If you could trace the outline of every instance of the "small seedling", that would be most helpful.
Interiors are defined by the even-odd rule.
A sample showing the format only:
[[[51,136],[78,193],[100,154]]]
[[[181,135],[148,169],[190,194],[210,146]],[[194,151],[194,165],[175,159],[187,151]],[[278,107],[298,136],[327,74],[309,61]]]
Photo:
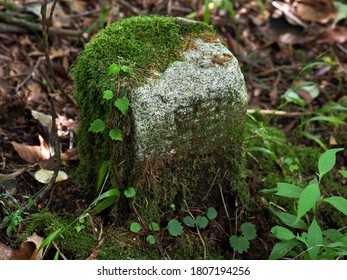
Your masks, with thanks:
[[[257,235],[255,225],[251,223],[242,223],[241,228],[242,233],[240,236],[234,235],[230,236],[229,241],[230,244],[232,248],[240,254],[241,254],[248,251],[250,243],[248,242],[256,238]]]

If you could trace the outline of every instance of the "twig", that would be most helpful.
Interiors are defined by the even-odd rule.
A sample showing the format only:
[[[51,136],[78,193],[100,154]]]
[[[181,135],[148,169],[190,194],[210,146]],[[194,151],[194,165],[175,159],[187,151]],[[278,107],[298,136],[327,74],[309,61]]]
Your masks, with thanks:
[[[250,114],[259,113],[265,115],[285,116],[288,117],[295,117],[299,116],[308,115],[311,113],[307,112],[290,112],[275,110],[265,110],[251,109],[247,109],[247,113]]]
[[[53,99],[48,92],[47,96],[51,106],[52,120],[51,135],[54,148],[54,156],[55,166],[53,175],[51,179],[47,185],[40,191],[36,198],[36,202],[40,201],[48,192],[48,191],[52,189],[55,183],[56,179],[58,175],[60,164],[60,145],[59,140],[57,136],[57,131],[56,122],[57,116]],[[46,13],[47,7],[47,0],[43,0],[41,8],[42,20],[42,27],[43,43],[45,56],[48,67],[55,78],[54,73],[51,64],[49,55],[48,44],[48,35],[49,27],[47,23]],[[53,13],[55,5],[53,4],[51,12],[51,17]],[[55,0],[55,4],[57,0]],[[56,78],[55,81],[56,83]]]
[[[185,204],[186,205],[188,214],[189,214],[194,221],[196,226],[197,232],[203,246],[204,254],[204,258],[206,261],[207,255],[207,251],[205,242],[202,236],[201,235],[198,225],[197,225],[195,217],[193,216],[189,209],[187,202],[184,199],[183,201]]]
[[[130,10],[136,14],[140,15],[144,15],[145,13],[134,6],[128,3],[127,2],[127,1],[120,0],[116,1],[123,5],[130,9]]]
[[[29,75],[27,75],[27,76],[18,86],[17,84],[16,91],[17,93],[21,87],[25,85],[25,83],[29,81],[32,76],[33,78],[33,76],[39,65],[41,61],[41,58],[39,58],[36,63]]]
[[[8,23],[15,24],[17,25],[33,31],[40,31],[41,29],[41,25],[36,23],[33,23],[29,21],[23,19],[17,18],[7,13],[1,12],[0,13],[0,19],[1,19]],[[69,29],[65,29],[55,28],[53,27],[49,29],[50,34],[52,34],[64,36],[79,37],[83,35],[83,31],[78,31]]]

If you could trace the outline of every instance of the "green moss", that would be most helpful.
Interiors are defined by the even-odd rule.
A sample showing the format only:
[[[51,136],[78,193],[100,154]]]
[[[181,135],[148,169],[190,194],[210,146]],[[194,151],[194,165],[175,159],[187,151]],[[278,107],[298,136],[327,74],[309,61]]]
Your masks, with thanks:
[[[116,93],[118,82],[115,77],[107,75],[109,65],[113,63],[129,66],[131,71],[127,73],[121,73],[121,81],[120,96],[129,96],[133,88],[140,86],[147,77],[153,76],[156,71],[160,72],[166,69],[170,63],[182,59],[182,50],[185,37],[207,32],[214,33],[211,27],[202,23],[192,23],[188,21],[182,21],[172,17],[146,16],[123,19],[110,25],[96,35],[96,37],[87,44],[84,51],[79,55],[77,64],[71,69],[74,76],[74,94],[79,105],[79,110],[81,117],[81,123],[78,131],[80,158],[80,167],[77,175],[86,186],[93,189],[99,167],[103,161],[113,158],[118,170],[118,178],[123,177],[123,179],[117,181],[117,185],[123,185],[125,176],[129,176],[132,172],[132,163],[128,160],[124,166],[124,158],[132,159],[133,149],[131,142],[131,115],[124,117],[114,110],[113,104],[102,99],[102,91],[110,89]],[[109,127],[117,127],[123,130],[124,141],[116,143],[110,139],[107,133],[94,134],[87,131],[93,121],[99,118],[103,119]]]
[[[26,228],[18,238],[16,242],[20,243],[35,232],[40,236],[46,237],[58,229],[63,229],[62,233],[55,241],[60,251],[64,253],[67,258],[76,259],[86,259],[92,252],[92,250],[98,245],[97,237],[93,235],[92,226],[86,222],[84,230],[77,232],[74,226],[70,226],[74,218],[67,215],[63,217],[50,212],[44,212],[37,215],[32,219],[26,222]]]

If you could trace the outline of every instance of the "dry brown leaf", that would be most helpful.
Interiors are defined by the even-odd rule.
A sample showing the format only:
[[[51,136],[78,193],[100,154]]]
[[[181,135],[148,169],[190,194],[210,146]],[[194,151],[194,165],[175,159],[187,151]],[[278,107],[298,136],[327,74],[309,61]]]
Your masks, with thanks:
[[[335,8],[333,0],[294,0],[291,7],[291,11],[302,20],[310,22],[317,22],[323,24],[325,24],[335,19],[337,14],[336,8]]]
[[[0,242],[0,260],[10,260],[11,258],[12,253],[12,249],[4,244]]]
[[[14,141],[11,142],[11,143],[13,147],[21,158],[31,164],[40,162],[40,160],[44,159],[46,160],[50,158],[50,154],[48,145],[47,144],[41,136],[39,134],[40,146],[33,146],[24,144],[20,144]]]
[[[337,43],[341,44],[347,41],[347,27],[337,26],[335,28],[326,30],[326,31],[321,34],[317,40],[318,43],[328,43],[332,44]]]
[[[44,239],[36,234],[37,233],[33,233],[33,235],[27,238],[27,240],[23,242],[17,250],[13,251],[11,256],[11,260],[41,260],[42,258],[42,249],[39,253],[38,250]]]
[[[34,164],[32,163],[37,163],[40,161],[41,157],[41,151],[40,146],[33,146],[22,144],[20,144],[14,141],[13,141],[10,143],[14,146],[13,147],[21,158],[29,163]]]

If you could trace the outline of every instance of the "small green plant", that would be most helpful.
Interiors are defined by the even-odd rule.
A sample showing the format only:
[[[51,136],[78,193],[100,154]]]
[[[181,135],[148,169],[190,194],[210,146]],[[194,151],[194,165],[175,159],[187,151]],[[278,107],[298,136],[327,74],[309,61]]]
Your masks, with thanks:
[[[27,219],[30,215],[29,211],[31,207],[35,205],[35,201],[30,197],[26,196],[21,196],[28,201],[23,206],[16,198],[9,194],[4,194],[0,194],[0,201],[2,206],[2,210],[5,215],[0,224],[1,228],[6,228],[6,233],[9,237],[12,232],[17,232],[17,228],[20,223]],[[9,210],[14,209],[15,210]]]
[[[121,77],[120,78],[120,73],[123,72],[125,73],[130,71],[130,68],[128,66],[120,65],[114,63],[109,66],[108,75],[112,76],[116,76],[118,81],[118,87],[115,95],[110,89],[103,91],[103,99],[110,101],[114,99],[114,107],[121,112],[121,114],[125,116],[129,108],[130,103],[127,97],[123,96],[124,97],[119,97]],[[104,131],[107,126],[104,120],[100,119],[95,119],[91,124],[88,131],[95,133],[99,133]],[[111,128],[109,131],[109,135],[112,140],[121,141],[123,140],[122,135],[122,131],[118,128]]]
[[[234,235],[230,236],[229,241],[230,244],[232,248],[240,254],[241,254],[248,251],[250,243],[248,242],[256,238],[257,235],[255,225],[251,223],[243,223],[241,226],[241,230],[242,234],[240,236]]]
[[[336,162],[336,154],[344,149],[339,148],[328,150],[321,155],[318,162],[318,172],[316,177],[308,183],[304,189],[296,185],[281,182],[277,184],[277,188],[262,190],[263,193],[274,193],[277,195],[295,200],[294,214],[276,211],[270,205],[269,208],[273,214],[277,216],[286,227],[281,226],[277,225],[272,228],[271,232],[274,237],[280,240],[273,248],[271,253],[268,259],[279,259],[288,256],[295,258],[314,259],[331,259],[340,257],[346,255],[347,247],[347,238],[346,227],[337,230],[333,229],[322,230],[319,224],[318,214],[320,205],[328,203],[347,216],[347,200],[340,196],[334,196],[323,198],[321,195],[320,186],[322,178],[333,169]],[[347,175],[345,171],[339,171],[343,176]],[[294,232],[287,227],[295,229]]]

